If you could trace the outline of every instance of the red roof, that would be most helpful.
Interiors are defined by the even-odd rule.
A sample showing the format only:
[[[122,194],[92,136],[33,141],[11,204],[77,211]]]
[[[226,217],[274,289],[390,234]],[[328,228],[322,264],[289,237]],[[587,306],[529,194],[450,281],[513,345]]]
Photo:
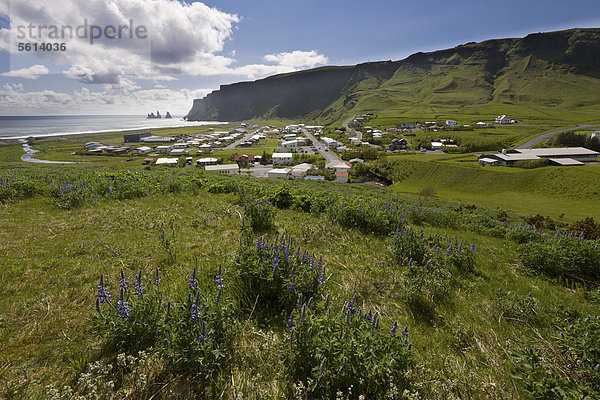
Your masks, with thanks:
[[[348,172],[336,171],[335,174],[336,177],[348,177],[349,175],[349,173]]]

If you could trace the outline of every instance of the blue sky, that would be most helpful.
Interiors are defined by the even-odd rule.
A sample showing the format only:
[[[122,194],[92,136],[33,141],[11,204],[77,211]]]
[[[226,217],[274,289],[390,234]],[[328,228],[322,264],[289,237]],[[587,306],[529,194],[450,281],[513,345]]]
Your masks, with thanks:
[[[11,0],[10,6],[0,5],[0,115],[37,114],[132,114],[167,108],[174,114],[183,115],[189,110],[193,98],[201,97],[223,84],[260,78],[278,73],[326,65],[346,65],[370,61],[402,59],[415,52],[449,48],[466,42],[508,37],[521,37],[531,33],[581,27],[600,27],[600,2],[587,0],[557,1],[512,0],[500,2],[462,0],[447,2],[426,0],[410,2],[392,1],[278,1],[210,0],[182,3],[172,0],[150,0],[133,5],[127,0],[90,0],[84,3],[73,0],[41,0],[31,3],[21,0]],[[149,39],[133,42],[99,39],[93,46],[82,40],[67,40],[66,52],[17,52],[16,26],[22,25],[80,25],[84,19],[103,28],[131,19],[138,25],[148,26]]]

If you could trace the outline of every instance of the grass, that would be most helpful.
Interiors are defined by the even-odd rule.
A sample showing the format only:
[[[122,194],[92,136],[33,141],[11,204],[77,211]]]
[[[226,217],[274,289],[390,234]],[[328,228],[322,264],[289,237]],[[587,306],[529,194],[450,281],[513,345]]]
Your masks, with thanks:
[[[69,211],[56,209],[48,198],[40,197],[0,206],[0,250],[0,347],[3,357],[0,379],[4,383],[0,393],[18,398],[43,398],[48,385],[59,387],[75,378],[74,367],[80,357],[92,361],[102,357],[89,323],[92,314],[98,276],[103,272],[113,286],[120,267],[130,276],[140,269],[148,272],[160,265],[167,288],[177,281],[186,281],[192,265],[197,262],[201,279],[209,283],[219,262],[226,266],[233,258],[239,235],[240,219],[233,195],[202,193],[196,196],[184,194],[156,196],[126,201],[108,201]],[[370,235],[332,223],[323,216],[288,209],[277,212],[276,230],[294,238],[295,243],[322,257],[329,275],[333,297],[343,301],[356,294],[363,309],[372,308],[381,312],[384,327],[396,320],[409,327],[418,365],[415,375],[416,386],[425,398],[454,399],[462,398],[522,399],[518,384],[510,375],[513,363],[512,352],[525,346],[542,346],[555,340],[555,327],[551,321],[559,306],[576,310],[583,315],[597,313],[598,307],[585,300],[582,290],[572,290],[543,278],[526,274],[518,264],[515,243],[470,232],[430,227],[424,227],[426,232],[458,237],[477,244],[477,275],[459,279],[451,298],[437,305],[432,318],[424,318],[404,302],[397,267],[390,252],[388,238]],[[236,344],[232,376],[222,390],[226,399],[242,393],[245,398],[275,398],[280,391],[282,364],[277,352],[282,339],[280,331],[262,326],[250,319],[248,327]],[[530,325],[504,320],[493,296],[499,287],[522,294],[531,293],[538,303],[538,319]],[[177,261],[171,264],[159,240],[161,231],[172,223],[176,228]],[[319,188],[350,193],[382,193],[379,188],[318,183]],[[177,392],[164,391],[165,397],[178,397]]]
[[[587,216],[600,217],[600,210],[595,206],[600,200],[600,192],[597,185],[600,174],[600,166],[587,166],[579,168],[547,167],[531,170],[506,167],[490,168],[479,167],[476,162],[474,156],[459,158],[436,156],[427,162],[428,155],[390,157],[389,160],[396,160],[394,183],[391,189],[398,193],[417,195],[424,187],[434,187],[437,191],[437,196],[441,199],[477,204],[489,207],[505,209],[524,214],[535,214],[540,213],[556,218],[563,214],[566,221],[580,220]]]

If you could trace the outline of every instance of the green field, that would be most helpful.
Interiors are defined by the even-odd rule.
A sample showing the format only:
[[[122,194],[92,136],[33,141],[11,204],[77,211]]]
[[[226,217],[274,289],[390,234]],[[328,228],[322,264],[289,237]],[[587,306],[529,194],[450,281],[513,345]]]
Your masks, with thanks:
[[[508,167],[493,167],[489,168],[479,167],[475,157],[459,157],[417,155],[413,156],[390,157],[389,160],[394,162],[393,176],[394,184],[390,189],[398,193],[416,195],[425,187],[435,187],[438,198],[467,203],[472,203],[484,206],[510,210],[521,214],[532,215],[539,213],[556,218],[564,214],[563,218],[567,221],[580,220],[587,216],[600,217],[600,210],[597,206],[600,201],[600,166],[587,166],[579,168],[547,167],[531,170]]]
[[[215,270],[222,263],[226,280],[224,300],[237,300],[232,270],[240,235],[241,216],[245,213],[234,188],[230,193],[214,193],[220,182],[237,182],[248,189],[263,187],[268,193],[276,194],[282,182],[236,178],[222,180],[193,170],[173,170],[136,175],[133,170],[121,172],[133,189],[131,179],[138,180],[150,191],[132,199],[117,200],[107,193],[72,209],[58,209],[47,191],[46,169],[38,168],[26,173],[41,194],[7,202],[0,207],[0,275],[0,350],[3,355],[0,393],[7,398],[46,398],[51,387],[65,393],[64,385],[89,398],[213,398],[216,393],[225,398],[295,398],[287,373],[285,315],[276,317],[280,322],[273,324],[241,312],[239,329],[219,373],[207,388],[195,382],[202,377],[192,371],[171,371],[160,354],[147,350],[149,357],[138,360],[136,352],[130,367],[120,367],[115,354],[104,349],[92,323],[100,273],[113,290],[121,267],[131,281],[139,269],[148,277],[160,266],[164,296],[173,296],[186,285],[193,265],[197,265],[199,286],[213,291]],[[333,302],[343,304],[355,294],[360,307],[379,311],[384,336],[394,320],[409,329],[414,365],[408,376],[412,394],[431,399],[525,399],[524,382],[513,375],[521,363],[514,353],[531,347],[539,350],[551,367],[538,378],[552,377],[568,388],[568,382],[585,385],[557,348],[557,324],[574,316],[596,315],[600,309],[579,284],[566,283],[528,272],[520,262],[517,244],[507,238],[494,237],[466,228],[452,228],[434,220],[410,224],[428,234],[442,234],[476,244],[475,273],[458,273],[448,288],[451,294],[436,300],[432,310],[407,303],[405,265],[396,261],[391,237],[350,226],[353,222],[328,218],[328,212],[304,212],[295,207],[278,209],[269,236],[286,234],[299,246],[323,258]],[[309,195],[322,202],[339,196],[348,206],[359,197],[368,201],[392,201],[388,191],[373,186],[289,181],[294,200]],[[74,177],[81,183],[103,185],[104,176],[113,182],[115,174],[97,169],[80,168],[73,174],[65,167],[51,181],[64,175],[67,183]],[[498,289],[534,299],[534,315],[525,314],[497,297]],[[462,215],[451,211],[456,205],[438,201],[434,204],[458,219]],[[160,237],[166,230],[176,257],[170,257]],[[99,373],[94,362],[113,365],[114,373]],[[164,182],[181,182],[182,187],[162,190],[159,178]],[[498,211],[478,210],[482,223]],[[360,393],[348,394],[349,387],[338,387],[345,397],[354,398]],[[109,378],[115,386],[114,392],[106,392]],[[511,177],[519,173],[493,172]],[[189,186],[200,178],[202,186]],[[552,175],[552,170],[532,171]],[[421,204],[405,197],[409,204]],[[522,221],[513,215],[512,222]]]

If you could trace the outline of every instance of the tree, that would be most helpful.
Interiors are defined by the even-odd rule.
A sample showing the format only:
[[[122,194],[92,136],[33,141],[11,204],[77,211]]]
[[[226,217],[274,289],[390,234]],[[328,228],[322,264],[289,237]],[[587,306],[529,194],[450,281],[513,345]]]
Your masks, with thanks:
[[[430,199],[436,196],[437,192],[437,190],[433,187],[429,187],[422,189],[418,195],[426,200]]]

